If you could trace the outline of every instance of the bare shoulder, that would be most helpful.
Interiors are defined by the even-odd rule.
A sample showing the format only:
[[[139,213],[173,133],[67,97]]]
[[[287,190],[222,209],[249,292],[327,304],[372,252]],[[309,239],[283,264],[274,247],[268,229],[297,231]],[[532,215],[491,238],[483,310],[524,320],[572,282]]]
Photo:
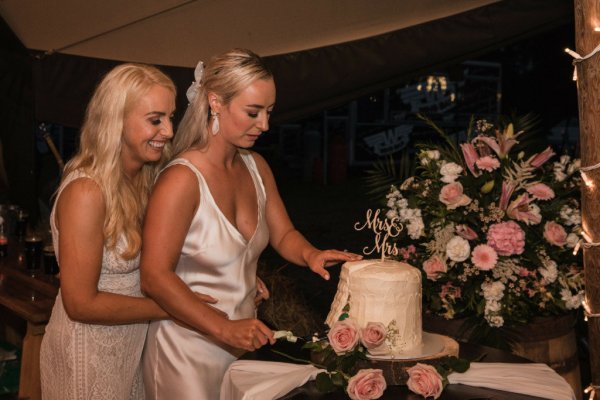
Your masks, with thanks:
[[[248,152],[255,162],[258,170],[262,178],[263,177],[272,178],[272,171],[268,163],[264,158],[263,156],[256,152],[247,150],[249,151]]]
[[[58,207],[72,206],[83,207],[104,208],[104,199],[101,188],[99,186],[93,179],[86,177],[80,177],[70,182],[65,186],[57,200]]]
[[[197,177],[193,170],[188,166],[180,164],[175,164],[170,166],[161,172],[151,194],[151,203],[158,201],[162,203],[197,204],[200,192]]]
[[[104,220],[105,212],[105,200],[101,189],[97,183],[90,178],[82,177],[74,180],[66,185],[57,200],[57,220],[60,226],[71,221],[77,221],[77,225],[95,224],[100,223]]]

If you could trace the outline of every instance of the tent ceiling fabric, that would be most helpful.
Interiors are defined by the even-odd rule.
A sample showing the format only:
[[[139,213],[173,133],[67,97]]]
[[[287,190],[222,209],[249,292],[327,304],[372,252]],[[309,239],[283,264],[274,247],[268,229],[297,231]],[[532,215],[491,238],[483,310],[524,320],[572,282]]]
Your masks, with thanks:
[[[27,49],[114,60],[142,62],[162,65],[192,67],[201,59],[207,61],[211,56],[235,47],[247,47],[264,56],[290,53],[339,44],[375,36],[443,18],[497,2],[493,0],[371,0],[263,0],[257,1],[235,0],[0,0],[0,14]]]
[[[491,2],[452,0],[378,0],[377,11],[386,10],[377,17],[369,13],[373,1],[304,0],[293,6],[289,0],[266,0],[255,3],[238,0],[202,0],[189,5],[181,0],[0,0],[0,15],[24,44],[31,57],[36,120],[78,127],[81,123],[86,105],[101,76],[120,61],[142,61],[160,65],[174,80],[178,88],[177,109],[180,114],[186,107],[185,91],[192,80],[194,66],[198,59],[208,60],[212,55],[235,46],[248,47],[262,55],[274,73],[277,86],[277,103],[273,117],[273,123],[293,121],[345,103],[360,96],[395,85],[444,65],[462,61],[515,41],[573,21],[573,0],[506,0]],[[42,53],[122,25],[158,13],[158,15],[50,54]],[[115,53],[73,53],[76,48],[81,50],[96,41],[103,42],[105,50],[123,51],[124,59]],[[158,33],[144,29],[145,24],[156,17],[163,22]],[[143,43],[123,45],[128,39],[135,40],[135,31],[145,32]],[[449,5],[464,7],[461,12],[440,17],[454,11]],[[204,12],[194,16],[188,8],[204,8]],[[227,17],[216,12],[220,6],[230,13]],[[182,23],[174,23],[174,14],[182,14]],[[394,16],[405,16],[404,22],[399,25]],[[324,27],[338,26],[327,35]],[[279,4],[287,4],[288,14],[281,14],[285,8]],[[271,5],[272,11],[264,11],[263,5]],[[300,40],[293,32],[305,32]],[[199,34],[197,29],[207,29],[208,34]],[[69,3],[73,9],[57,7]],[[330,15],[321,10],[340,11]],[[183,54],[174,57],[178,48]],[[161,13],[167,7],[178,7]],[[393,31],[391,26],[403,26]],[[223,17],[227,24],[218,22]],[[270,28],[274,33],[264,33]]]

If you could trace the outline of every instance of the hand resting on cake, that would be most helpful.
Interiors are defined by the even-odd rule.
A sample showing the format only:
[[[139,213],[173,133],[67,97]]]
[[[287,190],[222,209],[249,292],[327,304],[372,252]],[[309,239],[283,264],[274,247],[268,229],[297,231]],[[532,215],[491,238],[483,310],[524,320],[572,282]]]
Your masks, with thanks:
[[[325,268],[342,262],[362,260],[363,256],[345,251],[333,250],[327,250],[323,251],[315,249],[306,256],[308,266],[311,270],[321,276],[326,280],[330,280],[330,275]]]

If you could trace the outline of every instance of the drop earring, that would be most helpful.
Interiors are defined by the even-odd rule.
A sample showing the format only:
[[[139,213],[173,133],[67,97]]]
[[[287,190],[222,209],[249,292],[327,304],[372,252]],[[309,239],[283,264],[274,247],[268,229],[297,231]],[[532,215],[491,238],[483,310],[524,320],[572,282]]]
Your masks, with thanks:
[[[211,132],[213,136],[217,135],[217,134],[219,131],[220,126],[219,125],[218,113],[216,113],[211,110],[211,117],[213,117],[213,122],[211,128]]]

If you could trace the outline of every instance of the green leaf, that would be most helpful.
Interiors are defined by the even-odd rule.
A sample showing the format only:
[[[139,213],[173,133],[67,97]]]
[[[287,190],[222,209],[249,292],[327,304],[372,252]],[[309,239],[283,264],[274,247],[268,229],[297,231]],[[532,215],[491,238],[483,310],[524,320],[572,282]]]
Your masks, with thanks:
[[[336,390],[336,387],[333,382],[329,374],[325,372],[320,372],[316,377],[316,386],[319,391],[324,393],[328,393],[332,392]]]
[[[345,386],[346,382],[345,378],[344,377],[341,373],[335,372],[330,375],[332,383],[336,386],[342,387]]]

